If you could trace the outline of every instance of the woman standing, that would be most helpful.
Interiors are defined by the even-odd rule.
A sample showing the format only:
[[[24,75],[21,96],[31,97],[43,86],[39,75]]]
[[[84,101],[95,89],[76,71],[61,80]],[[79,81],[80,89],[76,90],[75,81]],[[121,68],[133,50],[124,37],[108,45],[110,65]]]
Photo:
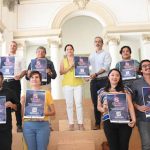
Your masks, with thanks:
[[[49,121],[49,116],[51,116],[55,115],[55,110],[52,98],[50,91],[45,91],[45,95],[44,112],[44,118],[39,118],[41,119],[36,118],[26,119],[24,118],[23,134],[25,139],[26,145],[27,143],[28,150],[47,150],[48,145],[49,141],[50,132]],[[41,84],[42,78],[41,74],[37,71],[32,71],[29,78],[30,80],[31,91],[32,90],[36,91],[34,92],[41,90]],[[21,102],[23,107],[22,106],[23,110],[25,106],[25,100],[26,100],[25,96],[22,96],[22,98]]]
[[[69,124],[69,130],[72,131],[74,130],[74,126],[73,111],[73,100],[75,99],[76,108],[77,114],[77,118],[79,130],[84,130],[83,121],[83,116],[82,99],[82,88],[83,80],[80,78],[76,78],[74,75],[75,70],[74,67],[74,50],[73,45],[69,44],[67,44],[64,50],[66,54],[66,57],[61,61],[60,68],[60,74],[63,75],[64,75],[63,81],[62,82],[64,94],[66,101],[67,113]]]
[[[98,95],[98,110],[103,113],[104,127],[104,131],[108,141],[110,148],[110,150],[128,150],[129,141],[132,131],[132,127],[134,127],[136,121],[134,109],[132,102],[131,96],[129,91],[124,87],[122,82],[121,73],[116,69],[111,69],[108,75],[108,82],[106,87],[102,89],[99,90]],[[129,123],[128,124],[122,123],[111,123],[109,117],[108,109],[107,96],[109,94],[115,94],[120,94],[122,93],[126,94],[127,103],[131,119]]]

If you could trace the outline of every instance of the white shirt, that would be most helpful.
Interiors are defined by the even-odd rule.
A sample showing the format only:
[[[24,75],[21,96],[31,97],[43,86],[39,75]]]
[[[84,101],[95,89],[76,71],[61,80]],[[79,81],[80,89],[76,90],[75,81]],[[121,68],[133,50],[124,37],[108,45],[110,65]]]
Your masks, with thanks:
[[[96,51],[92,53],[91,54],[89,57],[89,61],[91,68],[91,74],[93,74],[99,72],[100,69],[104,69],[105,71],[105,72],[99,75],[98,76],[98,77],[102,77],[107,76],[110,69],[110,67],[112,59],[109,52],[102,50],[98,52],[96,52]]]

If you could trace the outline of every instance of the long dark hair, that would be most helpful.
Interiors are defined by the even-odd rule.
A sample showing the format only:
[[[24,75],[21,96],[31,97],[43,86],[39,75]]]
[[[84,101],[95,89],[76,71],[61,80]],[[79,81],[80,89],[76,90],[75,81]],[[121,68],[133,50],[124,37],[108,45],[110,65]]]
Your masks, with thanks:
[[[108,92],[109,92],[110,88],[111,88],[111,84],[109,78],[110,73],[113,71],[117,71],[119,73],[120,77],[119,81],[116,87],[115,88],[115,89],[117,92],[122,91],[124,92],[124,86],[122,81],[122,77],[121,73],[118,69],[114,68],[115,69],[111,69],[108,74],[108,77],[106,87],[103,89]]]

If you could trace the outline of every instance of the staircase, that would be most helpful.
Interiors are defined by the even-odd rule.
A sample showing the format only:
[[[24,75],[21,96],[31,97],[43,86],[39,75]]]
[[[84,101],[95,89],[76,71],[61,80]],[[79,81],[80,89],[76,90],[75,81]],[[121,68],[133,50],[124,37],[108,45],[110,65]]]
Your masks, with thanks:
[[[56,115],[55,117],[51,117],[51,123],[54,130],[54,131],[51,132],[50,141],[48,148],[48,150],[85,150],[83,149],[90,150],[102,150],[101,147],[102,142],[106,141],[106,138],[104,134],[103,127],[100,127],[103,129],[99,130],[91,130],[93,126],[94,123],[93,108],[92,104],[90,100],[85,100],[83,101],[84,111],[84,118],[85,131],[81,131],[77,130],[77,122],[75,121],[76,130],[74,131],[68,131],[68,123],[67,118],[65,101],[63,100],[57,100],[59,101],[55,101]],[[14,113],[13,115],[13,127],[14,125],[13,132],[13,145],[12,150],[26,150],[25,146],[23,143],[22,133],[16,133],[16,129]],[[130,141],[130,146],[129,150],[141,150],[140,146],[141,146],[139,135],[137,128],[135,127],[132,134]]]

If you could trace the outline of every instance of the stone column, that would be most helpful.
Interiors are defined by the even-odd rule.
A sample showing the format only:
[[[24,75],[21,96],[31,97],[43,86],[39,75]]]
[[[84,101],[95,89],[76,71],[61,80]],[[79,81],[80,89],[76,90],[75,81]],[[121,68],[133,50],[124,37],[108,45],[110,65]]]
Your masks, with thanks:
[[[4,56],[8,55],[9,45],[10,43],[13,39],[13,32],[11,32],[6,29],[3,31],[3,41],[1,46],[2,48],[2,55]]]
[[[111,36],[107,36],[107,40],[108,46],[109,51],[112,58],[111,68],[114,68],[116,64],[119,60],[119,56],[120,58],[119,53],[118,47],[120,40],[120,36],[119,35],[113,36],[115,35]]]
[[[53,99],[62,99],[62,92],[61,79],[59,71],[60,67],[60,56],[59,47],[61,43],[61,39],[58,37],[52,37],[47,41],[49,41],[50,47],[50,57],[52,62],[53,62],[57,75],[56,79],[53,80],[52,78],[51,84],[51,88]]]
[[[142,35],[141,46],[140,54],[141,56],[141,60],[146,59],[150,59],[150,34],[144,34],[146,35]]]

